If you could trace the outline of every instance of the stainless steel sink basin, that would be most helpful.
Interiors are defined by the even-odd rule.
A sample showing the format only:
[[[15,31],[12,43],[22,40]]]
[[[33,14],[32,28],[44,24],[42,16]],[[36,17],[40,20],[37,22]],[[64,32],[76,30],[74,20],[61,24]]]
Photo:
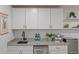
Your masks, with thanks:
[[[29,42],[27,41],[23,41],[25,40],[21,41],[18,41],[17,44],[27,44]]]

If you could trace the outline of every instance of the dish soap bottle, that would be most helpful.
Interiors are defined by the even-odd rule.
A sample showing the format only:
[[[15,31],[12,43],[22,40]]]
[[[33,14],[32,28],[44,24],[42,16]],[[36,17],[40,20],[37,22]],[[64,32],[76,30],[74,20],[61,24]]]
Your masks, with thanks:
[[[39,42],[41,38],[39,33],[37,34],[38,38],[38,40]]]

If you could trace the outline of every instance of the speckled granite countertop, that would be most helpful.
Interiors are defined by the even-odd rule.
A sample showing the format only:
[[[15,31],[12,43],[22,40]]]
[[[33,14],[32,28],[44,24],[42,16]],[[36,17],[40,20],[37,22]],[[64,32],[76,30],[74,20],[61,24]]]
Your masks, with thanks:
[[[16,43],[22,40],[21,38],[16,38],[8,42],[8,46],[23,46],[36,45],[67,45],[69,43],[65,42],[67,43],[63,42],[58,43],[54,41],[50,41],[45,39],[43,39],[39,41],[35,41],[34,39],[30,38],[27,39],[28,43],[22,44],[20,44]]]

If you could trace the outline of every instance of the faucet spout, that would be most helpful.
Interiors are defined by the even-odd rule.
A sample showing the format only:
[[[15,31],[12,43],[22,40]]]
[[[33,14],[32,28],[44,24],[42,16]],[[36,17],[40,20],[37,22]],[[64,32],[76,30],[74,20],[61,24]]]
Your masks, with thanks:
[[[25,36],[25,32],[23,30],[22,35],[23,40],[26,40]]]

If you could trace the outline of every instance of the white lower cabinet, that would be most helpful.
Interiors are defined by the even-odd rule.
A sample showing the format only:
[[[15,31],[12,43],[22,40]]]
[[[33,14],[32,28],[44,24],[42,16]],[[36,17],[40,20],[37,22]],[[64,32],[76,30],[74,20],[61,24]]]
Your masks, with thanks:
[[[8,46],[8,50],[7,53],[10,54],[33,54],[33,46]]]
[[[67,54],[68,53],[67,49],[68,51],[67,46],[49,46],[49,54]]]
[[[10,54],[33,54],[33,46],[8,46],[8,50],[7,53]],[[54,46],[55,45],[50,46],[52,45],[49,45],[49,54],[67,54],[68,52],[68,50],[67,45],[58,45],[60,46],[56,45]]]

